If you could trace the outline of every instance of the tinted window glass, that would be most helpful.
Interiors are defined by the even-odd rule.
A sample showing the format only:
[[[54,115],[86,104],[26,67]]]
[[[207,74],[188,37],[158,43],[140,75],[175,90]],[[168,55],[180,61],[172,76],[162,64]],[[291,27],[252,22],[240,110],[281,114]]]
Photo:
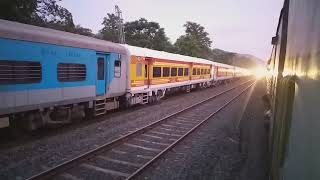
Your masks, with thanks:
[[[183,76],[183,68],[179,68],[178,71],[178,76]]]
[[[200,69],[197,68],[197,75],[200,75]]]
[[[40,62],[19,61],[4,61],[0,60],[0,84],[19,84],[34,83],[38,83],[41,81],[42,77],[42,73],[41,66]]]
[[[98,70],[97,71],[97,79],[100,80],[104,80],[104,58],[98,58],[97,65]]]
[[[171,68],[171,76],[177,76],[177,68]]]
[[[168,67],[163,67],[163,77],[169,77],[170,75],[170,68]]]
[[[188,72],[189,69],[188,68],[184,68],[184,76],[188,76],[189,74],[189,70]]]
[[[114,74],[116,78],[122,77],[121,76],[121,61],[117,60],[116,60],[114,66],[114,73],[116,74]]]
[[[137,63],[136,66],[136,76],[138,77],[142,76],[142,64],[141,63]]]
[[[61,82],[67,82],[84,81],[86,78],[86,65],[84,64],[66,63],[59,63],[58,66],[58,80]]]
[[[161,67],[153,67],[153,77],[161,77]]]
[[[196,75],[196,68],[193,68],[193,75]]]

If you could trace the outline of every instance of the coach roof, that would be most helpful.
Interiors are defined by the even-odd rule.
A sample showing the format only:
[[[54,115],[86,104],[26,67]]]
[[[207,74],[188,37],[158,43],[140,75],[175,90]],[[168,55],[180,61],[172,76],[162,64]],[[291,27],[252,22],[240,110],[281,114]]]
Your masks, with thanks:
[[[131,55],[138,56],[148,57],[161,59],[177,61],[188,62],[198,63],[205,64],[213,64],[213,62],[208,60],[194,57],[187,56],[176,54],[160,51],[144,48],[134,46],[126,45],[122,45],[128,49]]]
[[[51,44],[58,45],[88,49],[104,52],[114,52],[123,54],[127,53],[126,49],[118,44],[85,36],[56,30],[30,25],[9,21],[0,19],[0,38],[19,40],[35,42]]]

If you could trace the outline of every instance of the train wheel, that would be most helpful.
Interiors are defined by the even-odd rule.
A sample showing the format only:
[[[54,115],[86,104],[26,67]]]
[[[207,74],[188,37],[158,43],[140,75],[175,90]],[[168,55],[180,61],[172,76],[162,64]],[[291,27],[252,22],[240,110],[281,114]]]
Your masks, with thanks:
[[[86,108],[85,111],[85,120],[90,120],[94,118],[94,108]]]
[[[131,96],[127,95],[129,96],[123,96],[119,98],[119,100],[120,106],[119,104],[120,108],[121,109],[126,109],[131,107],[132,106],[131,101]]]
[[[18,119],[20,118],[16,116],[18,115],[13,115],[15,116],[10,116],[9,119],[10,136],[13,136],[11,137],[16,138],[23,137],[23,135],[27,132],[24,129],[22,124],[19,123],[22,121]]]
[[[160,90],[157,92],[156,99],[157,102],[161,100],[162,95],[163,97],[163,92],[164,91]]]
[[[12,137],[17,138],[25,137],[27,135],[31,132],[43,126],[39,112],[28,112],[26,113],[16,114],[12,116],[9,117],[9,121],[10,127],[9,125],[10,131],[10,133]]]
[[[157,100],[157,98],[155,94],[153,92],[153,95],[149,97],[148,103],[150,103],[151,104],[156,102]]]

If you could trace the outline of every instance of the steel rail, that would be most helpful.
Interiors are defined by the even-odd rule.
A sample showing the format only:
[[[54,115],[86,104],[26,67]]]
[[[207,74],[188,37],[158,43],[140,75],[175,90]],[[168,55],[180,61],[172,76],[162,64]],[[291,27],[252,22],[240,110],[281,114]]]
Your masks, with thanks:
[[[206,99],[194,104],[187,107],[177,112],[171,114],[152,123],[145,126],[125,135],[92,150],[78,156],[70,160],[56,166],[40,173],[33,176],[26,180],[30,180],[49,179],[70,169],[84,161],[85,161],[96,156],[100,153],[111,149],[115,146],[119,145],[128,139],[139,135],[163,122],[168,119],[178,115],[179,114],[204,103],[215,98],[220,96],[237,88],[254,80],[249,80],[245,82],[214,95]],[[142,170],[154,161],[150,161],[145,164],[134,173],[127,178],[129,179],[135,176],[141,172],[137,171],[140,169]],[[153,158],[159,158],[164,152],[161,151],[160,153]],[[164,150],[165,152],[173,147],[172,144]],[[190,134],[194,129],[192,127]],[[213,113],[212,112],[211,116],[206,118],[206,119],[211,117]],[[246,89],[252,86],[253,83]],[[178,142],[174,142],[175,145]],[[220,111],[222,108],[221,109],[217,111]],[[198,127],[198,125],[195,126]],[[216,113],[218,112],[213,112]]]
[[[129,176],[126,180],[130,180],[134,178],[140,174],[147,168],[151,165],[163,155],[175,146],[185,138],[189,135],[195,130],[206,122],[215,115],[222,110],[231,103],[235,100],[250,88],[255,83],[253,83],[251,84],[237,95],[230,100],[226,103],[222,105],[219,109],[215,111],[208,116],[194,127],[173,143],[158,154],[152,159],[146,163],[141,167]]]

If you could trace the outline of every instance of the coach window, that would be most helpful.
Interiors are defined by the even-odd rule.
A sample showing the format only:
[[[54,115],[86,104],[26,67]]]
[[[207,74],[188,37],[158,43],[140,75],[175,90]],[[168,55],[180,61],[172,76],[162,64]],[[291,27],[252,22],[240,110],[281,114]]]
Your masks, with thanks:
[[[219,68],[218,73],[219,76],[224,76],[224,70],[221,68]]]
[[[153,77],[161,77],[161,67],[153,67]]]
[[[97,69],[98,67],[97,74],[97,79],[100,80],[104,80],[104,58],[98,58],[97,63]]]
[[[177,68],[171,68],[171,76],[177,76]]]
[[[184,68],[184,76],[188,76],[189,74],[189,70],[188,72],[189,69],[188,68]]]
[[[200,75],[200,70],[201,69],[197,68],[197,75]]]
[[[178,71],[178,76],[183,76],[183,68],[179,68]]]
[[[40,83],[42,79],[42,73],[41,66],[40,62],[24,61],[6,61],[0,60],[0,85],[11,84],[23,84],[36,83]]]
[[[121,76],[121,61],[116,60],[114,63],[114,74],[115,72],[114,76],[117,78],[120,78]]]
[[[136,66],[136,75],[137,77],[141,77],[142,75],[142,64],[141,63],[137,63]]]
[[[193,73],[191,74],[196,75],[197,73],[196,72],[196,68],[193,68]]]
[[[86,65],[84,64],[66,63],[59,63],[57,68],[58,72],[57,74],[58,76],[58,80],[61,82],[71,82],[82,81],[86,80]]]
[[[163,77],[169,77],[170,75],[170,68],[168,67],[163,67]]]

